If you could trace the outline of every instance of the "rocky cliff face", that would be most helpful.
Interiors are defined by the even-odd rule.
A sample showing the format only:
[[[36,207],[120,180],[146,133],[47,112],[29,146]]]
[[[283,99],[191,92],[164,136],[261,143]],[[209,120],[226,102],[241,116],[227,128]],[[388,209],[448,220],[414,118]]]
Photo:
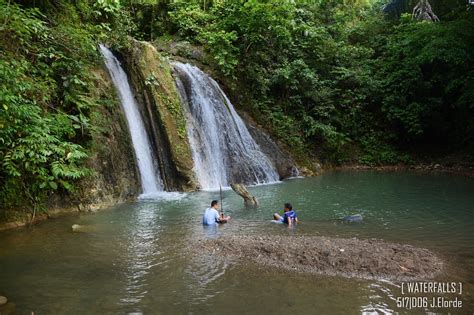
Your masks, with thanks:
[[[90,157],[87,164],[94,172],[92,176],[84,179],[79,185],[78,191],[71,197],[73,202],[81,209],[94,210],[115,203],[133,199],[140,193],[140,185],[134,152],[126,120],[114,87],[105,69],[101,68],[94,71],[98,84],[95,93],[97,99],[104,95],[114,100],[106,106],[97,107],[90,123],[98,127],[92,134],[92,144],[90,150]]]
[[[288,147],[276,139],[273,139],[263,127],[259,125],[246,113],[241,112],[240,114],[244,120],[250,133],[265,155],[269,158],[279,175],[281,180],[292,177],[299,176],[311,176],[319,174],[321,170],[321,168],[318,163],[315,163],[309,167],[303,165],[297,161]]]
[[[186,130],[186,123],[178,94],[168,61],[163,58],[150,43],[132,40],[131,47],[126,51],[122,52],[123,65],[129,75],[130,82],[137,94],[137,99],[141,107],[147,130],[152,136],[152,142],[153,150],[157,153],[160,164],[160,169],[166,191],[188,191],[197,189],[197,183],[193,169],[193,162]]]
[[[264,153],[270,160],[277,171],[281,179],[285,179],[291,177],[299,175],[298,169],[295,162],[291,156],[291,155],[285,152],[271,139],[269,135],[255,125],[248,122],[247,119],[246,124],[250,133],[256,142]]]

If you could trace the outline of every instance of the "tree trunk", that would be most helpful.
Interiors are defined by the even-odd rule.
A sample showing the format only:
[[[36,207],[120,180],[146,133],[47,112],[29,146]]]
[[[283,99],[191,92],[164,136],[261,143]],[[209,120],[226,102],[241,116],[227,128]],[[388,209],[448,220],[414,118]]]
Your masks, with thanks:
[[[243,184],[231,184],[232,189],[239,195],[244,199],[244,203],[245,207],[251,208],[251,207],[255,208],[259,206],[258,201],[256,197],[251,195]]]
[[[413,19],[420,20],[430,21],[435,22],[439,21],[439,19],[436,15],[432,10],[430,3],[426,0],[420,0],[413,10]]]

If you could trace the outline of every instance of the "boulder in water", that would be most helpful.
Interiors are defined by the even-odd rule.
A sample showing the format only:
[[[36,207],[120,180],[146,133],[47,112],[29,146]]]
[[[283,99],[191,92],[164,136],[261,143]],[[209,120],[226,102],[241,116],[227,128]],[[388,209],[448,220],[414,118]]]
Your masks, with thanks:
[[[77,224],[73,224],[72,227],[72,231],[75,232],[92,232],[96,229],[92,226],[82,225]]]
[[[8,299],[4,296],[0,296],[0,306],[5,305],[8,301]]]
[[[348,215],[342,218],[342,221],[347,222],[362,222],[363,220],[363,218],[361,214],[356,214],[354,215]]]
[[[250,194],[246,187],[242,184],[231,184],[232,189],[239,195],[244,199],[244,203],[245,207],[251,208],[255,208],[259,206],[259,205],[258,201],[256,197]]]

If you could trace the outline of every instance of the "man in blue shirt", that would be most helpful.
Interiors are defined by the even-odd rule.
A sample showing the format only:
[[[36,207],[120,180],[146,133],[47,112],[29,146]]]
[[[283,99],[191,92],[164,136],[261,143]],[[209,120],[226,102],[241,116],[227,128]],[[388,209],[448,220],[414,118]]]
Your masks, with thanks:
[[[292,205],[289,203],[285,203],[284,206],[284,214],[285,215],[281,216],[277,213],[273,214],[274,219],[281,222],[286,224],[291,225],[298,223],[298,220],[296,212],[292,209]]]
[[[203,216],[203,225],[214,225],[217,223],[225,223],[231,218],[228,216],[226,217],[225,218],[223,212],[220,216],[218,211],[219,207],[219,204],[217,200],[213,200],[211,203],[211,207],[206,209]]]

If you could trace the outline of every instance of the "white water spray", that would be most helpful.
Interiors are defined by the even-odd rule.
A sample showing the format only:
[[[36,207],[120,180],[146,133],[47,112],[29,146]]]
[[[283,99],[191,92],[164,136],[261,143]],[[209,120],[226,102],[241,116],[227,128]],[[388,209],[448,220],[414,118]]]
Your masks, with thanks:
[[[105,63],[114,84],[118,92],[127,121],[131,136],[140,175],[142,190],[142,195],[152,195],[164,190],[158,169],[154,167],[150,144],[148,136],[144,126],[144,123],[139,111],[138,106],[133,94],[126,75],[119,62],[112,52],[104,46],[100,44],[100,50],[105,60]]]
[[[177,85],[187,117],[187,129],[195,166],[195,172],[202,189],[210,190],[219,189],[219,185],[228,186],[233,182],[237,182],[251,185],[275,182],[280,178],[271,163],[253,139],[244,123],[225,94],[214,80],[198,68],[189,64],[174,63],[174,67],[177,73]]]

